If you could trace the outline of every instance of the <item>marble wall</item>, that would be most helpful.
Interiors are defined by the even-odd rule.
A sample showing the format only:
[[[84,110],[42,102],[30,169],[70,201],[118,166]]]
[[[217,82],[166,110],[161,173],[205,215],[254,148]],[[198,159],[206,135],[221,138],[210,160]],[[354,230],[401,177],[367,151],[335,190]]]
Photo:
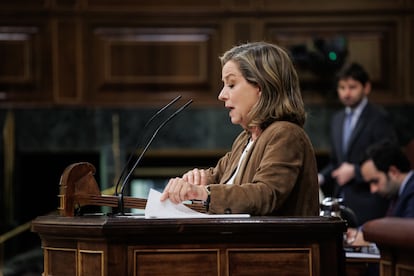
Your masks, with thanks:
[[[95,152],[105,156],[112,148],[114,142],[114,133],[118,138],[121,152],[131,151],[141,140],[149,140],[148,134],[154,129],[156,122],[148,127],[146,132],[143,128],[147,120],[155,113],[157,109],[133,108],[112,109],[104,108],[67,108],[0,109],[0,126],[4,132],[6,116],[12,114],[14,119],[15,154],[23,152]],[[231,124],[227,110],[221,107],[209,108],[189,107],[162,128],[149,149],[189,149],[194,150],[203,149],[228,149],[236,135],[241,131],[240,127]],[[306,107],[308,116],[305,128],[317,151],[329,151],[329,122],[333,114],[339,106],[323,107],[315,105]],[[414,116],[414,106],[408,105],[406,106],[395,106],[386,108],[389,112],[399,134],[401,146],[405,144],[414,137],[414,125],[411,120]],[[2,136],[0,148],[3,153],[5,145]],[[158,120],[166,117],[170,113],[166,112]]]
[[[157,110],[149,108],[99,108],[57,107],[51,108],[0,109],[0,125],[3,131],[0,147],[1,156],[0,161],[1,170],[0,177],[4,179],[5,153],[10,144],[5,143],[4,135],[7,130],[5,126],[6,116],[13,115],[14,127],[15,155],[14,188],[16,208],[15,214],[27,215],[24,210],[18,210],[22,206],[37,204],[40,210],[41,204],[30,196],[40,191],[43,199],[39,201],[52,201],[54,207],[57,201],[58,188],[57,184],[62,170],[55,167],[59,164],[63,167],[61,158],[66,162],[88,161],[93,163],[98,169],[100,175],[96,176],[102,189],[112,185],[114,178],[114,144],[119,138],[120,160],[125,160],[127,154],[132,151],[141,140],[147,141],[153,128],[149,127],[147,131],[143,130],[145,123]],[[210,108],[190,107],[176,117],[161,129],[152,144],[149,150],[167,150],[171,149],[202,150],[228,149],[241,128],[231,124],[227,110],[221,107]],[[327,106],[307,106],[308,120],[304,128],[310,137],[317,152],[327,153],[329,149],[329,123],[330,119],[339,106],[325,107]],[[402,146],[414,137],[414,125],[411,120],[414,116],[414,106],[400,106],[387,107],[398,132]],[[0,191],[4,192],[4,184],[0,184]]]

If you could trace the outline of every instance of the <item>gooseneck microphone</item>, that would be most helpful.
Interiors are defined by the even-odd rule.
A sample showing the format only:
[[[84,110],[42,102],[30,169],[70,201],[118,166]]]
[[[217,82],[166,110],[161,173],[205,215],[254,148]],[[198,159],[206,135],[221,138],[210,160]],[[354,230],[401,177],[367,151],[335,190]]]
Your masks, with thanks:
[[[176,102],[181,98],[181,95],[178,96],[172,100],[166,105],[160,109],[150,118],[148,120],[144,126],[143,128],[143,132],[145,132],[145,131],[155,118],[159,116],[162,112],[168,108]],[[115,187],[115,194],[119,193],[118,192],[118,188],[121,183],[121,181],[129,166],[128,166],[132,160],[133,156],[131,153],[119,177]],[[141,143],[143,139],[144,135],[139,140],[135,146],[134,149],[138,149],[138,148]]]
[[[132,167],[129,171],[124,180],[121,186],[120,192],[118,195],[119,199],[118,206],[119,212],[124,215],[124,190],[133,172],[138,165],[144,155],[152,143],[159,131],[172,119],[190,105],[193,101],[194,100],[189,100],[188,102],[183,105],[173,113],[158,126],[155,130],[151,138],[149,139],[141,153]]]

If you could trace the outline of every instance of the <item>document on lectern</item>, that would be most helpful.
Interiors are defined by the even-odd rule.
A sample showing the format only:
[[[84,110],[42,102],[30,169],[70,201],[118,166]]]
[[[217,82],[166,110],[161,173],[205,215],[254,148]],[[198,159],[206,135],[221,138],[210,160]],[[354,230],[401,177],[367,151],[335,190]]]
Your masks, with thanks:
[[[206,214],[195,211],[181,203],[179,204],[174,204],[168,199],[162,202],[160,201],[161,193],[153,189],[150,189],[145,210],[145,218],[208,218],[227,218],[234,217],[238,218],[247,217],[251,216],[248,214]]]

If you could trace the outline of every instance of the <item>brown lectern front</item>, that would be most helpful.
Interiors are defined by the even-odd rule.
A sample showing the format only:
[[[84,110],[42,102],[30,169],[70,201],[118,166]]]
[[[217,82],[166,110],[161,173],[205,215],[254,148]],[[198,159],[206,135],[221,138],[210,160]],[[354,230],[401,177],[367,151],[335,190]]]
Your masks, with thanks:
[[[56,216],[40,216],[33,221],[32,230],[41,236],[44,255],[44,276],[55,275],[63,276],[68,275],[88,276],[95,275],[109,276],[138,275],[255,275],[343,275],[345,270],[345,259],[342,243],[343,233],[346,229],[344,221],[335,218],[315,217],[261,217],[237,218],[167,219],[146,219],[142,217],[128,216],[113,217],[96,215],[76,217]]]
[[[170,275],[174,276],[191,275],[255,275],[316,275],[342,275],[345,270],[345,260],[342,242],[346,226],[343,220],[336,218],[314,217],[283,217],[217,218],[185,219],[146,219],[142,216],[108,216],[96,215],[74,216],[75,206],[91,205],[119,207],[119,196],[102,196],[94,177],[95,169],[92,164],[82,162],[70,165],[63,172],[60,183],[60,215],[38,217],[32,223],[32,230],[41,236],[44,256],[44,276],[79,276]],[[146,200],[125,197],[123,205],[133,208],[145,207]],[[200,208],[195,204],[191,204],[190,208]]]

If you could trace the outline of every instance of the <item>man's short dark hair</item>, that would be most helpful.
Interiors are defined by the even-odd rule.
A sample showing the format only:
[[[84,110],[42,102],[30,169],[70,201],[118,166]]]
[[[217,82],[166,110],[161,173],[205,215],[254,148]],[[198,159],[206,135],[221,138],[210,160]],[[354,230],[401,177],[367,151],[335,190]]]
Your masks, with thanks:
[[[351,78],[358,81],[363,85],[365,86],[367,82],[371,81],[370,80],[369,76],[365,69],[359,64],[354,62],[343,68],[337,75],[337,81],[346,79]]]
[[[402,150],[401,147],[394,143],[388,141],[384,141],[370,146],[367,150],[363,162],[368,160],[372,160],[378,170],[387,173],[390,167],[390,166],[394,166],[400,170],[401,172],[406,173],[411,170],[411,166],[409,161],[407,157]]]

